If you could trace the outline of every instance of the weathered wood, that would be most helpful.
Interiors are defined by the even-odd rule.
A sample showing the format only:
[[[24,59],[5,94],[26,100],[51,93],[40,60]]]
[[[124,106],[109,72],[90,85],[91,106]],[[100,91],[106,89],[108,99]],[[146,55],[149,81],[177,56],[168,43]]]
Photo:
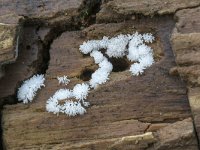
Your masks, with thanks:
[[[1,1],[0,4],[0,68],[3,68],[2,72],[0,69],[0,78],[3,77],[0,81],[0,98],[7,98],[11,96],[15,95],[16,89],[21,83],[24,80],[28,78],[38,71],[37,69],[37,65],[41,65],[43,64],[38,64],[41,58],[41,54],[39,54],[38,49],[42,49],[42,44],[39,45],[39,40],[41,40],[47,45],[50,43],[45,43],[45,35],[51,36],[48,32],[52,32],[50,27],[44,28],[41,27],[37,32],[38,25],[34,26],[38,22],[32,20],[39,20],[49,26],[51,25],[55,26],[62,23],[65,24],[67,23],[70,24],[72,18],[81,14],[81,10],[79,13],[79,9],[83,7],[83,0],[67,0],[58,2],[53,0],[47,1],[29,1],[31,0],[15,1],[10,0],[6,1]],[[15,64],[8,65],[4,68],[2,65],[17,61]],[[48,42],[51,42],[47,36]],[[26,26],[24,28],[24,21]],[[20,53],[18,59],[18,52]],[[5,77],[2,76],[6,73]],[[2,100],[0,103],[4,103]],[[4,69],[6,71],[4,74]]]
[[[132,22],[127,23],[113,24],[98,24],[90,27],[82,31],[76,31],[66,32],[56,39],[51,46],[49,67],[46,73],[45,87],[38,94],[34,102],[29,105],[18,104],[4,107],[2,120],[3,134],[3,138],[6,148],[11,149],[20,149],[21,147],[31,149],[36,149],[40,147],[44,149],[106,149],[113,145],[117,141],[114,139],[121,139],[124,137],[140,135],[147,131],[151,125],[159,123],[170,124],[174,122],[188,118],[191,114],[187,98],[185,85],[178,76],[173,76],[169,75],[169,69],[175,66],[174,59],[170,48],[165,46],[168,39],[168,34],[162,34],[164,28],[168,31],[168,24],[157,23],[141,24],[143,25]],[[85,115],[70,118],[63,114],[58,116],[45,112],[45,104],[47,99],[54,94],[56,90],[64,87],[58,85],[57,76],[66,75],[70,77],[71,81],[67,88],[72,88],[75,84],[83,82],[80,77],[83,70],[88,69],[94,69],[95,65],[91,57],[82,55],[78,49],[80,44],[87,39],[100,38],[104,35],[111,36],[123,33],[132,33],[135,29],[142,32],[147,31],[146,28],[151,30],[156,35],[156,41],[151,45],[155,50],[155,56],[157,61],[153,66],[146,70],[144,75],[136,77],[131,75],[127,68],[120,72],[111,72],[110,81],[89,93],[88,100],[91,104]],[[141,144],[134,146],[136,149],[147,148],[154,140],[147,141],[142,140]],[[191,129],[191,119],[190,122],[190,133],[185,130],[187,138],[190,136],[195,137],[194,133]],[[188,145],[194,142],[194,150],[196,147],[195,138],[192,138]],[[162,126],[157,126],[154,131],[158,131]],[[161,149],[161,145],[156,149]]]
[[[176,24],[176,27],[179,33],[199,33],[200,31],[200,17],[199,19],[200,11],[200,7],[195,7],[197,8],[184,9],[176,12],[178,13],[175,14],[175,18],[178,20]]]
[[[199,6],[200,4],[199,0],[165,0],[164,2],[160,0],[139,0],[141,1],[135,0],[114,0],[110,1],[110,0],[104,2],[100,11],[97,15],[97,21],[100,22],[120,21],[124,20],[128,18],[130,19],[135,17],[131,15],[140,14],[146,16],[163,15],[168,14],[172,14],[181,9]]]
[[[1,24],[1,21],[0,23],[0,79],[4,74],[4,72],[2,70],[2,65],[3,65],[14,62],[16,60],[18,53],[18,45],[19,37],[16,36],[17,29],[17,25],[12,24]]]
[[[197,144],[197,140],[194,133],[195,133],[191,117],[182,121],[179,121],[175,123],[162,128],[155,133],[157,136],[159,140],[158,141],[152,148],[153,149],[160,150],[164,150],[168,149],[173,150],[182,150],[180,149],[189,150],[198,150]]]
[[[76,17],[81,16],[83,9],[80,9],[85,5],[83,0],[63,0],[58,2],[54,0],[42,1],[22,0],[18,1],[8,0],[1,0],[0,3],[0,79],[4,75],[4,71],[1,69],[2,65],[10,63],[16,61],[18,54],[18,47],[17,43],[23,42],[22,37],[22,32],[24,27],[24,23],[32,26],[34,25],[43,24],[46,26],[64,26],[71,23]],[[88,3],[92,5],[97,3],[97,1],[88,1]],[[87,9],[90,9],[90,6],[85,6],[87,12]],[[74,23],[78,23],[78,21],[74,21]]]
[[[1,0],[0,5],[0,11],[1,9],[0,16],[0,20],[5,23],[9,24],[15,22],[15,23],[19,21],[17,20],[22,17],[19,16],[22,16],[30,18],[40,19],[42,20],[51,19],[59,16],[59,14],[65,14],[66,18],[67,16],[71,16],[75,13],[76,13],[83,3],[83,0],[65,0],[59,1],[59,2],[54,0],[42,1],[22,0],[18,1],[8,0]]]
[[[181,76],[187,83],[188,91],[188,97],[193,115],[196,131],[199,138],[200,136],[200,118],[199,114],[200,110],[200,102],[199,104],[200,96],[200,91],[199,87],[200,83],[200,63],[199,59],[200,55],[200,25],[199,27],[200,21],[199,17],[200,13],[200,7],[196,7],[198,8],[180,10],[175,15],[177,19],[176,28],[175,28],[171,38],[173,51],[176,57],[176,60],[178,67],[174,68],[172,72],[178,72]]]
[[[59,2],[54,0],[40,1],[20,0],[22,1],[4,0],[0,2],[0,64],[12,62],[16,59],[16,45],[19,27],[23,28],[24,40],[19,40],[19,56],[15,63],[5,66],[6,74],[0,81],[0,104],[3,99],[9,100],[11,95],[15,99],[16,89],[21,82],[38,71],[38,67],[49,64],[46,74],[45,88],[41,89],[32,103],[25,105],[20,103],[13,105],[5,105],[2,112],[2,120],[3,142],[5,149],[38,149],[99,150],[107,149],[114,150],[139,150],[143,149],[150,150],[198,150],[198,145],[196,134],[200,136],[200,107],[199,103],[200,95],[200,65],[199,54],[200,44],[200,22],[199,18],[200,12],[200,0],[168,0],[164,2],[159,0],[103,0],[100,10],[96,16],[96,23],[86,28],[82,27],[95,21],[89,20],[95,16],[88,17],[88,13],[97,12],[99,6],[94,5],[100,2],[96,0],[64,0]],[[90,92],[87,100],[91,104],[84,116],[68,117],[64,114],[54,115],[45,111],[46,100],[61,88],[73,88],[75,84],[86,82],[90,79],[91,73],[98,68],[91,57],[81,54],[78,49],[81,42],[91,39],[100,39],[104,36],[112,37],[116,35],[136,32],[152,32],[156,38],[155,43],[149,44],[154,50],[155,64],[146,70],[142,76],[132,76],[128,70],[131,63],[125,58],[118,60],[109,59],[113,64],[114,68],[107,83]],[[59,85],[56,77],[66,75],[72,80],[67,86]],[[41,59],[41,53],[48,51],[50,45],[50,60],[44,64],[40,64],[49,56]],[[176,23],[170,43],[169,39],[174,25],[173,17],[165,14],[175,14]],[[79,31],[67,31],[77,28],[78,24],[82,25]],[[18,25],[20,20],[27,26]],[[108,23],[110,22],[122,22],[120,23]],[[93,5],[97,8],[91,9]],[[173,53],[170,45],[172,43]],[[193,125],[192,114],[195,126]],[[35,24],[39,25],[36,29]],[[186,83],[182,82],[181,77]]]
[[[13,96],[15,94],[16,90],[16,89],[20,84],[22,81],[28,78],[34,74],[36,72],[34,64],[37,60],[38,56],[38,38],[36,34],[36,28],[32,27],[26,27],[28,28],[24,29],[24,34],[25,36],[22,44],[20,41],[19,46],[19,55],[15,63],[10,64],[5,66],[5,73],[6,75],[1,78],[0,81],[0,99],[5,98],[9,96]]]

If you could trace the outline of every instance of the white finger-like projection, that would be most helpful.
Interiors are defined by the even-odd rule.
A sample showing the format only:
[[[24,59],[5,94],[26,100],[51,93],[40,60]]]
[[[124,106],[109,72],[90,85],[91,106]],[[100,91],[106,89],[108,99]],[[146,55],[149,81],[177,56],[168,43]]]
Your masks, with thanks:
[[[32,102],[32,101],[36,95],[36,93],[40,88],[41,90],[41,87],[45,86],[44,83],[45,80],[44,75],[34,75],[34,76],[27,80],[23,82],[23,83],[19,89],[18,90],[17,95],[18,101],[22,101],[24,103]]]
[[[63,84],[67,85],[70,81],[67,77],[67,75],[66,77],[65,75],[61,77],[57,77],[57,79],[59,83],[59,84]]]
[[[84,83],[75,85],[72,90],[68,89],[61,89],[55,92],[55,94],[47,100],[46,107],[47,111],[55,114],[64,113],[69,116],[83,115],[86,111],[86,107],[89,107],[89,102],[86,102],[87,97],[90,90],[97,88],[99,85],[104,84],[109,80],[109,76],[113,69],[113,65],[109,61],[107,57],[121,58],[126,56],[129,61],[133,62],[129,70],[132,74],[136,76],[140,75],[149,67],[154,63],[153,52],[152,48],[146,45],[146,43],[152,43],[155,39],[151,33],[141,34],[137,32],[133,34],[123,35],[121,34],[117,36],[112,38],[104,37],[100,40],[90,40],[80,45],[79,49],[81,53],[86,54],[90,54],[94,59],[95,64],[98,64],[99,68],[91,75],[89,82]],[[34,96],[36,91],[35,89],[39,89],[43,84],[43,79],[41,79],[38,85],[34,85],[38,88],[29,88],[28,92],[24,89],[30,86],[30,84],[24,85],[19,89],[18,93],[18,97],[19,101],[24,101],[22,102],[27,103],[32,100]],[[66,76],[61,77],[57,77],[59,84],[63,84],[67,85],[70,81]],[[106,50],[104,55],[101,51],[103,49]],[[60,104],[60,103],[64,101],[64,104]],[[34,89],[31,93],[31,89]],[[27,92],[21,92],[24,90]],[[26,93],[22,95],[21,93]],[[28,96],[32,94],[33,96]]]
[[[84,101],[85,100],[87,96],[89,91],[89,87],[88,85],[83,83],[84,84],[78,84],[75,86],[73,90],[65,89],[61,89],[57,91],[54,95],[47,100],[46,106],[46,110],[55,114],[64,113],[68,115],[69,116],[83,115],[86,111],[82,104],[86,107],[90,106],[88,105],[90,104]],[[59,102],[60,101],[62,101],[65,100],[65,102],[62,106]]]

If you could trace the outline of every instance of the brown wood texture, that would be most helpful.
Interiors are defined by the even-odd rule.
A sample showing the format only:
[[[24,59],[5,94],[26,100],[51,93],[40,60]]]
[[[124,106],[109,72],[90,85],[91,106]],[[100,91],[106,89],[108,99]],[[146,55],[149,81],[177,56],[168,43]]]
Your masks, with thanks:
[[[41,1],[20,0],[22,1],[4,0],[0,2],[0,64],[16,61],[17,62],[5,66],[5,73],[4,78],[1,70],[0,78],[0,107],[3,104],[1,121],[2,135],[2,148],[15,150],[28,149],[34,149],[93,150],[169,150],[199,150],[198,139],[200,132],[200,102],[200,87],[200,58],[200,39],[199,28],[200,0],[168,0],[164,2],[159,0],[138,1],[134,0],[105,0],[99,1],[87,0]],[[140,76],[132,76],[129,69],[131,63],[126,58],[118,59],[109,59],[113,64],[114,68],[109,81],[89,93],[87,100],[90,104],[86,114],[74,117],[69,117],[64,114],[55,115],[47,112],[45,108],[46,102],[58,89],[63,88],[72,89],[76,83],[88,82],[92,73],[98,68],[91,57],[81,54],[78,46],[89,39],[100,39],[104,36],[112,37],[121,34],[131,34],[136,31],[142,33],[151,32],[155,37],[155,41],[148,45],[153,48],[156,62]],[[28,104],[16,103],[16,92],[22,81],[37,73],[45,72],[45,87],[40,90],[32,103]],[[56,77],[66,75],[72,80],[67,86],[59,85]],[[16,37],[20,36],[18,58],[15,60]],[[12,105],[3,105],[9,103]]]

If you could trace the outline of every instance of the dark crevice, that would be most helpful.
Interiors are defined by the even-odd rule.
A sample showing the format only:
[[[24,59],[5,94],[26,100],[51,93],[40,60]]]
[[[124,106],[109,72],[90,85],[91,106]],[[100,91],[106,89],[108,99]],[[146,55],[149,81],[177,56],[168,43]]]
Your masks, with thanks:
[[[45,37],[44,40],[38,39],[39,51],[37,60],[33,65],[36,69],[36,73],[40,73],[45,74],[47,69],[48,69],[50,57],[50,52],[49,52],[51,45],[56,38],[60,36],[63,32],[68,31],[75,31],[80,30],[82,26],[86,27],[94,23],[90,17],[91,15],[95,15],[95,14],[100,6],[101,5],[94,5],[92,10],[87,10],[88,14],[85,15],[83,9],[83,14],[75,18],[72,19],[74,20],[70,23],[63,22],[63,21],[58,23],[52,27],[51,28],[49,32]],[[118,72],[123,71],[129,68],[129,63],[126,59],[122,58],[122,59],[109,58],[109,60],[113,65],[113,70],[114,72]],[[86,69],[84,70],[83,70],[80,76],[80,77],[83,81],[87,81],[91,78],[91,74],[95,71],[91,69]],[[17,103],[16,94],[15,92],[15,95],[5,98],[4,102],[6,102],[2,105],[9,104],[15,104]],[[28,26],[32,23],[27,20],[25,21],[25,26]],[[16,86],[16,92],[18,88],[22,83],[23,82],[21,82]],[[43,24],[39,23],[38,26],[43,28]],[[40,28],[36,29],[39,30],[39,29]],[[27,48],[28,44],[26,47]]]
[[[6,105],[13,105],[19,103],[17,99],[17,90],[19,86],[19,83],[18,83],[15,90],[15,94],[13,95],[8,96],[4,98],[1,98],[0,103],[0,149],[4,150],[6,149],[3,139],[3,134],[2,123],[3,125],[2,118],[2,114],[3,106]]]
[[[175,122],[184,120],[186,118],[168,118],[160,120],[146,120],[146,118],[132,118],[135,119],[141,122],[146,123],[156,124],[167,123],[175,123]]]
[[[193,113],[192,118],[193,125],[194,131],[194,133],[196,137],[198,146],[198,149],[200,149],[200,143],[198,134],[195,122],[194,115]]]
[[[125,58],[108,58],[108,60],[112,63],[113,67],[113,70],[111,71],[116,72],[121,72],[126,70],[130,68],[131,62],[127,60],[129,59]]]
[[[150,128],[152,124],[148,124],[144,131],[144,133],[148,132],[149,127]]]
[[[2,122],[2,111],[0,111],[0,124],[1,122],[0,132],[1,136],[0,137],[0,149],[2,149],[2,150],[6,149],[4,143],[3,139],[3,135]]]
[[[39,48],[38,59],[36,63],[37,73],[40,74],[45,74],[47,69],[48,69],[48,65],[50,58],[49,50],[51,43],[51,41],[48,41],[45,45],[40,39],[38,42]]]
[[[83,70],[80,75],[80,79],[84,81],[89,81],[91,78],[92,73],[93,74],[95,70],[86,68],[86,69]]]
[[[26,47],[27,50],[30,50],[31,48],[30,44],[29,46],[28,44]]]
[[[40,49],[37,69],[38,71],[36,72],[40,73],[45,74],[49,64],[50,56],[50,52],[49,54],[50,47],[54,40],[55,39],[59,37],[63,32],[70,31],[74,31],[81,30],[83,26],[84,27],[87,27],[94,23],[95,23],[95,17],[94,17],[99,10],[100,10],[101,0],[90,0],[92,1],[85,0],[83,4],[83,5],[79,11],[80,11],[80,15],[76,17],[72,17],[71,23],[63,21],[59,22],[58,22],[52,27],[50,31],[45,37],[44,41],[39,40]]]
[[[87,1],[89,0],[84,0],[83,4],[79,11],[80,11],[80,18],[82,22],[83,27],[84,26],[88,26],[92,24],[96,23],[96,14],[100,11],[100,7],[102,2],[101,0],[93,0]]]
[[[37,71],[36,65],[33,61],[32,65],[30,62],[34,60],[30,60],[30,58],[35,58],[37,52],[36,51],[33,47],[32,49],[32,44],[35,45],[35,44],[38,40],[35,34],[34,34],[36,26],[27,27],[23,25],[23,30],[21,36],[21,40],[19,43],[19,53],[20,53],[15,63],[9,64],[5,66],[4,67],[8,74],[11,74],[11,72],[15,72],[15,70],[17,70],[22,67],[24,67],[24,64],[28,63],[26,68],[25,68],[21,70],[27,71],[31,71],[32,73],[32,75],[25,73],[23,75],[19,76],[21,75],[16,76],[24,79],[21,82],[19,78],[18,81],[14,80],[14,85],[17,81],[14,92],[15,91],[13,95],[9,95],[4,97],[1,95],[0,107],[3,107],[3,105],[10,104],[16,104],[17,102],[16,95],[18,87],[19,88],[23,81],[29,78],[34,74],[38,72]],[[8,76],[8,79],[12,79],[13,76],[10,77]],[[1,81],[1,84],[5,84],[5,82]],[[0,80],[4,80],[7,79],[7,78],[3,78]],[[13,82],[12,80],[9,82]],[[13,86],[12,84],[11,86]]]
[[[163,26],[163,29],[158,32],[161,38],[162,43],[163,43],[164,48],[165,52],[167,50],[171,50],[169,51],[171,52],[166,55],[169,59],[169,57],[174,59],[173,63],[176,64],[175,66],[177,65],[175,61],[175,59],[171,45],[170,38],[172,34],[172,30],[173,30],[175,26],[175,22],[174,17],[171,22],[171,24],[169,21],[169,25],[165,24],[167,25]],[[199,137],[198,136],[196,128],[194,119],[194,115],[192,115],[193,123],[195,135],[196,136],[198,149],[200,149]],[[162,121],[162,123],[164,122],[168,123],[170,120],[167,119],[167,120]],[[164,32],[164,33],[163,35],[163,30],[167,30],[166,29],[170,30],[168,32]],[[183,77],[180,76],[180,74],[176,75],[183,80]],[[190,108],[190,112],[192,113],[191,106]],[[153,123],[160,123],[158,122],[150,122]],[[188,106],[189,104],[189,99],[188,101]]]
[[[95,16],[95,14],[99,11],[101,3],[101,0],[91,0],[89,1],[85,0],[79,11],[80,11],[80,15],[73,17],[72,17],[71,21],[67,20],[68,21],[62,20],[54,23],[49,26],[44,18],[44,20],[34,18],[30,18],[27,16],[23,16],[22,20],[21,18],[20,20],[21,28],[35,27],[36,31],[35,29],[36,35],[40,28],[44,27],[48,27],[51,29],[50,30],[43,40],[38,36],[38,40],[36,41],[38,46],[38,57],[36,61],[32,63],[31,67],[35,70],[33,74],[45,74],[49,64],[50,56],[49,50],[50,50],[51,45],[55,39],[59,37],[63,32],[70,31],[74,31],[81,30],[82,25],[83,26],[89,26],[92,22],[89,21],[91,16]],[[24,81],[19,81],[16,86],[15,93],[14,95],[8,96],[4,98],[1,98],[2,101],[0,103],[2,103],[1,108],[3,105],[10,104],[15,104],[17,103],[16,96],[17,90],[23,82]],[[27,44],[25,47],[26,51],[31,49],[31,45]],[[58,13],[55,17],[61,17],[63,14]],[[24,39],[26,38],[26,34],[22,32]],[[18,48],[21,49],[22,47]]]
[[[68,31],[75,31],[80,30],[79,27],[72,24],[59,24],[58,26],[51,28],[51,29],[47,35],[46,35],[44,40],[39,39],[38,43],[39,47],[39,51],[37,63],[37,73],[40,74],[45,74],[47,69],[48,69],[49,62],[50,58],[50,53],[49,51],[51,47],[51,45],[55,39],[59,37],[63,32]]]
[[[200,3],[199,5],[193,6],[189,6],[181,8],[178,8],[174,13],[175,15],[178,11],[182,10],[187,9],[194,9],[200,7]]]
[[[59,37],[63,32],[68,31],[75,31],[80,30],[82,26],[86,27],[95,22],[95,15],[99,10],[101,1],[100,0],[98,1],[94,0],[92,1],[88,1],[86,0],[84,4],[80,10],[81,12],[79,16],[73,17],[72,16],[71,22],[67,22],[64,20],[59,21],[52,25],[48,26],[48,24],[46,24],[46,20],[44,21],[39,19],[31,18],[24,16],[24,18],[20,20],[20,23],[22,27],[23,28],[36,26],[36,33],[38,32],[41,27],[49,27],[51,28],[49,32],[45,37],[44,40],[41,40],[38,35],[38,38],[37,43],[39,48],[38,53],[38,59],[34,62],[32,63],[31,67],[35,69],[35,73],[40,74],[45,74],[49,64],[50,56],[49,50],[50,50],[51,45],[55,39]],[[19,81],[16,86],[15,89],[15,93],[16,94],[1,98],[0,105],[2,111],[3,106],[6,105],[11,105],[19,103],[17,99],[17,91],[23,82],[24,81]],[[88,80],[88,78],[92,76],[91,75],[92,70],[88,69],[89,70],[84,71],[81,77],[84,80]],[[1,132],[0,141],[1,139],[0,145],[0,149],[3,149],[2,134],[2,130],[0,127],[0,134]],[[30,50],[31,49],[31,45],[26,45],[26,50]],[[61,16],[63,14],[57,14],[57,17]]]
[[[38,59],[34,62],[32,63],[31,67],[35,68],[35,73],[41,74],[45,74],[49,64],[50,56],[49,50],[50,50],[51,45],[56,38],[60,36],[63,32],[68,31],[76,31],[82,29],[82,27],[87,27],[95,22],[96,13],[100,10],[101,0],[91,0],[89,1],[85,0],[83,5],[81,9],[79,10],[81,15],[72,17],[71,21],[62,20],[50,25],[47,23],[48,21],[44,19],[44,20],[34,18],[30,18],[26,16],[24,16],[20,21],[21,26],[22,24],[22,28],[31,27],[36,26],[36,34],[42,26],[43,27],[49,27],[50,29],[49,33],[45,36],[44,40],[41,40],[38,35],[38,38],[37,43],[39,48],[38,53]],[[19,81],[16,86],[14,95],[8,96],[4,98],[1,98],[0,105],[2,111],[3,106],[6,105],[11,105],[19,103],[17,100],[17,91],[20,86],[23,82],[24,81]],[[89,69],[84,71],[81,77],[84,80],[88,80],[91,76],[92,72],[93,71]],[[0,143],[0,149],[6,149],[3,145],[3,141],[2,126],[1,124],[0,132],[1,136],[0,137],[1,142]],[[26,45],[26,50],[30,50],[31,49],[31,45]],[[55,17],[62,17],[63,14],[58,13]],[[1,115],[0,113],[0,118],[2,122],[2,119]],[[52,18],[48,18],[49,21]]]
[[[63,32],[68,31],[76,31],[89,26],[95,23],[96,21],[96,13],[99,12],[101,4],[101,0],[90,0],[92,1],[85,0],[83,5],[81,9],[79,11],[81,12],[79,16],[73,17],[70,23],[64,21],[58,22],[52,26],[49,32],[45,37],[44,40],[40,39],[38,39],[39,51],[37,60],[33,65],[36,69],[36,73],[43,74],[45,74],[47,69],[48,69],[50,58],[50,53],[49,51],[54,40],[60,36]],[[162,27],[167,28],[160,31],[160,36],[164,38],[160,39],[165,42],[162,43],[164,43],[165,51],[169,49],[170,49],[171,52],[168,57],[174,57],[172,52],[171,49],[171,45],[169,39],[172,30],[174,26],[173,15],[168,15],[170,16],[167,16],[169,23]],[[113,72],[119,72],[127,70],[130,66],[130,62],[125,58],[108,58],[111,63],[112,63],[113,67]],[[22,84],[22,80],[16,87],[16,91],[15,94],[4,98],[0,102],[0,106],[3,107],[3,105],[11,104],[15,104],[18,103],[17,98],[16,100],[16,95],[18,87]],[[26,17],[25,16],[24,25],[27,26],[33,26],[31,25],[36,24],[38,25],[38,31],[40,27],[48,26],[47,24],[42,21],[37,19],[33,19]],[[94,69],[86,68],[81,72],[80,77],[81,80],[86,81],[90,80],[92,74],[95,70]],[[136,15],[135,21],[136,19],[139,23],[143,23],[148,22],[151,18],[145,19],[148,18],[141,15]],[[174,119],[165,120],[161,121],[156,121],[150,123],[172,123],[178,121],[179,121],[179,117]],[[159,17],[155,17],[154,21],[158,20],[162,18],[161,16],[157,16]],[[25,49],[29,50],[31,49],[31,45],[27,45]],[[0,142],[0,149],[3,149],[3,143],[4,142]],[[142,122],[143,120],[141,118],[137,118],[137,120]],[[0,130],[1,136],[2,134],[2,128],[0,128]],[[2,119],[2,114],[0,114],[0,119]],[[146,132],[148,128],[149,128],[151,124],[150,124],[145,131]],[[0,140],[2,141],[2,136],[1,137],[0,135]],[[197,132],[196,134],[196,135],[198,139]],[[57,14],[59,15],[57,16],[61,15],[63,14]],[[130,16],[129,20],[132,17]],[[169,31],[168,33],[165,31]],[[194,123],[194,127],[195,129],[195,125]]]

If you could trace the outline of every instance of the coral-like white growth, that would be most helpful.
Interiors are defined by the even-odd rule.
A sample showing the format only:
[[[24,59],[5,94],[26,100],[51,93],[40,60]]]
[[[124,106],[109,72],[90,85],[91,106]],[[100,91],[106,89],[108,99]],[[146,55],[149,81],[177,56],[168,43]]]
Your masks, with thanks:
[[[58,99],[59,100],[67,99],[73,97],[73,94],[71,90],[67,89],[60,89],[57,91],[56,92],[53,97],[54,98]]]
[[[139,59],[147,55],[151,55],[153,50],[148,46],[144,44],[141,44],[141,45],[129,47],[128,51],[129,51],[128,55],[127,56],[128,59],[133,62],[134,61],[139,61]]]
[[[117,35],[119,36],[110,39],[109,42],[106,53],[109,57],[114,57],[119,58],[124,56],[125,54],[126,49],[127,51],[126,47],[129,41],[129,40],[128,36],[124,35]]]
[[[153,55],[153,50],[148,46],[144,44],[144,42],[151,43],[152,43],[154,39],[153,35],[149,33],[141,35],[136,32],[136,33],[132,35],[132,38],[129,43],[128,53],[127,57],[131,62],[136,61],[140,63],[136,63],[132,65],[131,66],[130,71],[131,71],[133,75],[138,75],[143,73],[146,68],[151,66],[154,62]]]
[[[79,84],[75,85],[75,87],[73,89],[73,95],[76,99],[81,100],[87,99],[86,98],[88,95],[89,89],[89,85],[87,84],[82,83],[84,84]]]
[[[62,110],[62,112],[68,115],[69,116],[83,115],[86,111],[87,110],[83,107],[82,106],[80,102],[68,101],[63,105]]]
[[[94,51],[90,53],[90,56],[94,58],[95,63],[98,64],[103,61],[105,57],[104,57],[102,53],[98,51]]]
[[[104,69],[100,68],[99,69],[95,71],[92,75],[92,77],[89,83],[92,88],[98,88],[96,87],[100,84],[104,84],[109,78],[109,74],[111,73],[106,72]]]
[[[44,75],[34,75],[34,76],[27,80],[23,82],[23,83],[19,89],[18,90],[17,95],[18,101],[23,101],[23,103],[33,102],[31,101],[33,100],[35,96],[37,91],[43,86],[45,86],[44,83],[45,80]]]
[[[84,100],[88,95],[89,89],[89,85],[82,83],[84,84],[78,84],[72,89],[74,90],[65,89],[61,89],[57,91],[54,95],[47,100],[46,106],[46,110],[49,112],[54,112],[52,113],[57,114],[60,112],[67,114],[69,116],[74,116],[80,114],[80,115],[85,113],[86,111],[84,107],[82,107],[81,102],[82,102],[85,107],[87,107],[89,106],[89,102],[85,102]],[[63,105],[59,104],[59,100],[60,101],[63,100],[66,102]],[[78,101],[73,101],[69,99],[72,98],[74,98]]]
[[[137,31],[136,33],[131,36],[129,34],[129,36],[131,39],[129,43],[128,53],[127,57],[130,61],[134,62],[132,61],[138,61],[140,57],[140,51],[142,48],[140,47],[143,43],[142,35],[140,33],[139,35]],[[142,50],[141,53],[143,52]]]
[[[82,101],[83,105],[86,107],[87,107],[91,104],[88,102]]]
[[[140,58],[150,54],[152,53],[152,49],[148,46],[144,44],[142,44],[138,46],[138,52],[137,53],[139,54]]]
[[[94,50],[104,49],[102,48],[106,49],[108,44],[108,37],[103,37],[103,39],[101,40],[92,40],[85,42],[81,45],[80,44],[79,50],[84,54],[88,54],[92,52]]]
[[[61,108],[61,107],[58,102],[58,100],[52,97],[51,97],[47,100],[46,105],[46,110],[47,112],[51,112],[55,114],[58,114],[60,112]]]
[[[147,67],[151,66],[154,62],[152,53],[153,51],[150,47],[144,44],[144,42],[148,43],[152,43],[154,39],[153,35],[150,33],[143,34],[143,35],[137,32],[133,34],[123,35],[121,34],[117,36],[110,39],[107,38],[109,37],[105,37],[101,40],[93,40],[85,42],[80,47],[80,51],[85,54],[91,53],[90,54],[90,56],[93,57],[96,64],[99,64],[99,69],[95,71],[92,75],[92,77],[89,83],[92,88],[96,88],[99,84],[103,84],[104,83],[109,79],[109,75],[111,72],[113,68],[112,64],[108,61],[106,57],[104,57],[102,53],[97,50],[103,49],[107,49],[106,53],[109,57],[113,57],[118,58],[122,57],[128,52],[127,56],[128,60],[132,61],[133,62],[138,62],[131,66],[130,71],[131,71],[133,75],[137,75],[142,74]],[[127,50],[127,44],[129,48]]]
[[[105,57],[103,61],[99,63],[99,67],[105,72],[109,72],[108,73],[112,72],[113,69],[113,65],[107,60],[107,57],[106,59]]]
[[[153,35],[151,33],[147,33],[142,35],[137,32],[135,34],[129,35],[119,35],[115,37],[109,39],[108,37],[104,37],[100,40],[92,40],[85,42],[80,46],[79,50],[84,54],[90,54],[90,56],[94,58],[94,62],[99,65],[99,68],[93,73],[88,85],[85,83],[75,85],[73,90],[65,89],[61,89],[55,92],[55,94],[47,100],[46,106],[46,110],[55,114],[64,113],[70,116],[82,115],[86,112],[86,108],[91,104],[89,102],[85,102],[86,97],[87,98],[90,88],[96,88],[98,85],[106,83],[109,78],[109,76],[113,69],[113,66],[103,54],[98,50],[106,49],[106,54],[110,57],[121,58],[127,54],[127,57],[130,61],[135,63],[131,65],[130,70],[132,74],[137,76],[143,73],[146,68],[151,66],[154,62],[153,55],[153,50],[148,46],[144,43],[152,43],[154,39]],[[23,84],[19,89],[17,96],[19,101],[23,101],[25,103],[31,102],[36,94],[37,90],[44,86],[44,75],[36,75],[31,78],[23,83]],[[59,84],[63,84],[67,85],[70,81],[66,76],[61,77],[57,77]],[[59,104],[62,102],[64,101],[64,104]]]
[[[130,62],[137,61],[138,61],[140,57],[139,53],[138,52],[138,47],[135,46],[131,47],[129,45],[128,54],[127,56],[128,60],[132,61]]]
[[[92,88],[96,88],[99,84],[104,84],[108,79],[109,81],[109,75],[111,71],[112,73],[113,65],[106,59],[108,58],[104,57],[103,61],[99,63],[99,69],[96,70],[92,75],[92,77],[89,83]]]
[[[70,81],[67,77],[67,76],[64,75],[63,77],[57,77],[57,79],[59,83],[59,84],[63,84],[67,85]]]
[[[145,42],[150,43],[151,43],[155,40],[154,36],[150,33],[145,33],[147,34],[143,34],[142,36]]]
[[[57,91],[56,92],[52,97],[50,97],[47,101],[46,106],[46,110],[49,112],[53,112],[55,114],[59,114],[57,113],[61,112],[62,108],[62,105],[59,104],[59,101],[62,100],[70,98],[74,97],[73,96],[73,95],[71,91],[67,89],[61,89]]]
[[[132,47],[136,47],[140,45],[141,44],[143,44],[143,38],[142,40],[143,36],[137,32],[135,34],[131,35],[129,35],[130,40],[131,39],[129,43],[129,48]]]
[[[153,56],[150,54],[149,54],[145,56],[140,58],[139,61],[141,65],[145,68],[150,67],[154,62]]]
[[[72,94],[75,92],[67,89],[60,89],[51,97],[47,100],[46,106],[46,110],[55,114],[58,114],[59,112],[67,114],[69,116],[81,115],[85,113],[86,112],[85,108],[81,105],[80,101],[73,101],[68,99],[73,98],[77,95]],[[61,100],[65,100],[65,103],[63,105],[59,104],[59,100],[60,102]],[[83,101],[85,107],[89,105],[89,103]],[[79,89],[77,87],[81,85],[80,84],[75,88]],[[77,94],[76,91],[75,93]]]
[[[94,50],[98,50],[99,49],[99,45],[97,41],[96,40],[93,40],[85,42],[81,45],[80,46],[79,50],[84,54],[87,54],[93,51]]]
[[[132,73],[132,74],[137,76],[143,73],[145,68],[144,67],[142,64],[138,63],[133,63],[135,64],[131,65],[130,70]]]
[[[98,40],[99,48],[100,49],[106,49],[108,46],[109,41],[108,37],[104,36],[102,40]]]

